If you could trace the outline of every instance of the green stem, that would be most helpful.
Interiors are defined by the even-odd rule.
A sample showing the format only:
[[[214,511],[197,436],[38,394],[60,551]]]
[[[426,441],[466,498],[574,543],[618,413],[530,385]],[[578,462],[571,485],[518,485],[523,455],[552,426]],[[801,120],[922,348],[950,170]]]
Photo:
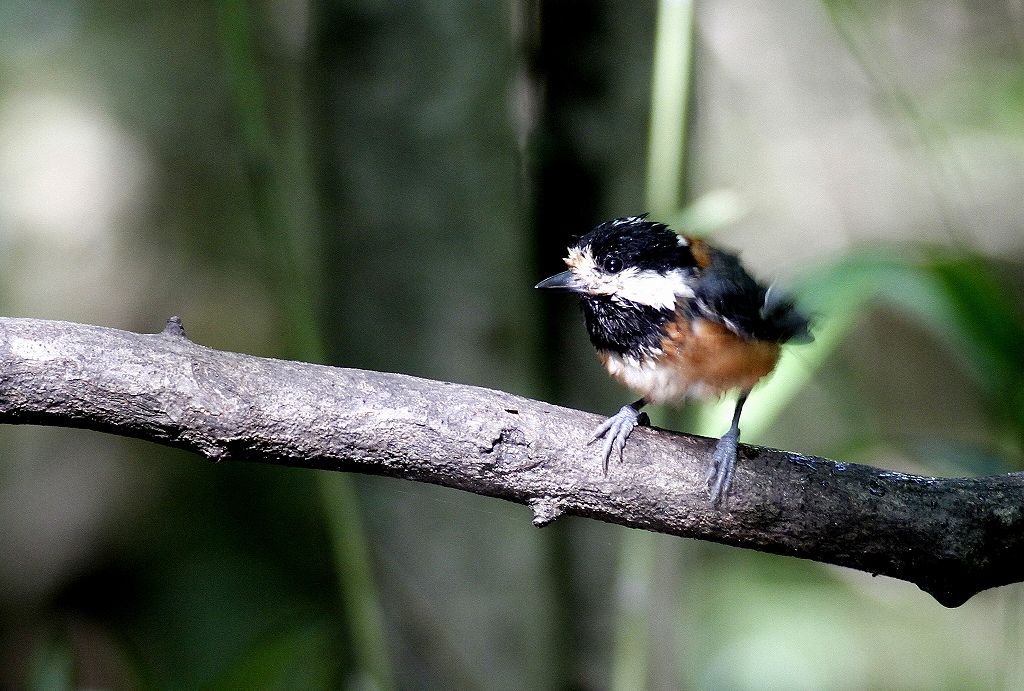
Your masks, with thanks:
[[[649,675],[651,636],[651,605],[654,567],[657,543],[655,534],[643,531],[633,531],[623,534],[616,580],[616,638],[612,660],[610,691],[628,691],[646,688]]]
[[[218,20],[225,51],[225,67],[234,98],[256,222],[265,247],[267,261],[287,331],[289,356],[308,361],[324,362],[325,349],[316,314],[314,281],[310,271],[311,213],[304,218],[295,210],[304,200],[296,199],[297,191],[313,189],[297,107],[290,115],[291,122],[283,128],[284,136],[274,138],[255,52],[248,6],[244,0],[218,0]],[[340,595],[348,627],[359,686],[382,690],[393,689],[382,616],[372,572],[372,562],[362,523],[356,489],[350,474],[322,472],[318,477],[324,514],[329,528]]]
[[[333,472],[320,472],[318,479],[331,538],[340,592],[345,613],[349,623],[355,659],[358,663],[357,678],[353,688],[384,690],[393,688],[384,633],[384,621],[372,574],[372,561],[364,530],[355,487],[350,475]]]
[[[694,17],[694,4],[692,0],[659,0],[652,71],[651,103],[646,184],[645,192],[647,208],[655,217],[662,218],[677,213],[681,205],[683,173],[686,150],[687,111],[689,95]]]

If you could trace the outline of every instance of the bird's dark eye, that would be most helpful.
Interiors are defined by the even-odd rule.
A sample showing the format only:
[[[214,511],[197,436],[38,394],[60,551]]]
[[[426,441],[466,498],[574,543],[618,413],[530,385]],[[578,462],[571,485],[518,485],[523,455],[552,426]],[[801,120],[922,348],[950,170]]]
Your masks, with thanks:
[[[612,256],[605,259],[603,263],[603,269],[608,273],[614,274],[619,272],[623,269],[622,261],[617,257]]]

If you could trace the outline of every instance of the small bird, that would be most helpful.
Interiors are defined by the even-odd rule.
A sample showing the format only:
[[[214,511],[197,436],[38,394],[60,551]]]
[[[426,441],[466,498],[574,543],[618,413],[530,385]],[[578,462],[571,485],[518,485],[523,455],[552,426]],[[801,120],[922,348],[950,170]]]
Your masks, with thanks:
[[[692,237],[678,234],[663,224],[649,221],[645,215],[614,219],[597,226],[570,248],[566,262],[568,270],[539,282],[536,288],[579,293],[586,327],[601,363],[615,380],[642,396],[639,400],[623,407],[595,430],[588,444],[604,437],[602,454],[604,473],[613,454],[621,460],[625,442],[640,418],[640,410],[649,403],[677,403],[692,397],[716,397],[733,390],[740,391],[730,427],[717,443],[706,475],[712,506],[718,506],[729,492],[737,451],[741,410],[753,386],[775,368],[783,342],[811,340],[808,320],[798,312],[792,300],[752,279],[735,255]]]

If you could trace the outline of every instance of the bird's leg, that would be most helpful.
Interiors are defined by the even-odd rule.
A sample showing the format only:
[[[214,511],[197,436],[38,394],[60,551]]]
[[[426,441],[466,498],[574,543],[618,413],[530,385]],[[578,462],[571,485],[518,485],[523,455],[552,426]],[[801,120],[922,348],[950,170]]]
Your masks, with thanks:
[[[620,463],[622,460],[622,453],[624,445],[634,427],[638,424],[646,424],[648,420],[646,414],[641,414],[640,409],[646,405],[647,401],[643,397],[636,402],[622,407],[619,411],[596,428],[589,441],[588,445],[602,437],[606,438],[602,449],[603,471],[607,475],[610,456],[617,453]]]
[[[730,428],[717,443],[707,473],[707,482],[709,487],[711,503],[713,507],[719,506],[728,493],[732,480],[737,452],[737,447],[739,435],[739,421],[742,409],[750,391],[744,391],[737,400]]]

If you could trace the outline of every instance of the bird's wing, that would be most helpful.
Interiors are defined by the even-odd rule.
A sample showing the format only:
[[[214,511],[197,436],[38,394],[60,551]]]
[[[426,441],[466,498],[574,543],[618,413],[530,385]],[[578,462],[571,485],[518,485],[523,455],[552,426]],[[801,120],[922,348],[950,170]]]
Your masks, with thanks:
[[[694,316],[718,323],[744,338],[782,343],[791,340],[806,340],[810,338],[807,319],[797,310],[792,300],[777,289],[771,289],[760,284],[747,273],[736,255],[719,250],[713,250],[710,264],[703,271],[694,292],[686,307]]]

